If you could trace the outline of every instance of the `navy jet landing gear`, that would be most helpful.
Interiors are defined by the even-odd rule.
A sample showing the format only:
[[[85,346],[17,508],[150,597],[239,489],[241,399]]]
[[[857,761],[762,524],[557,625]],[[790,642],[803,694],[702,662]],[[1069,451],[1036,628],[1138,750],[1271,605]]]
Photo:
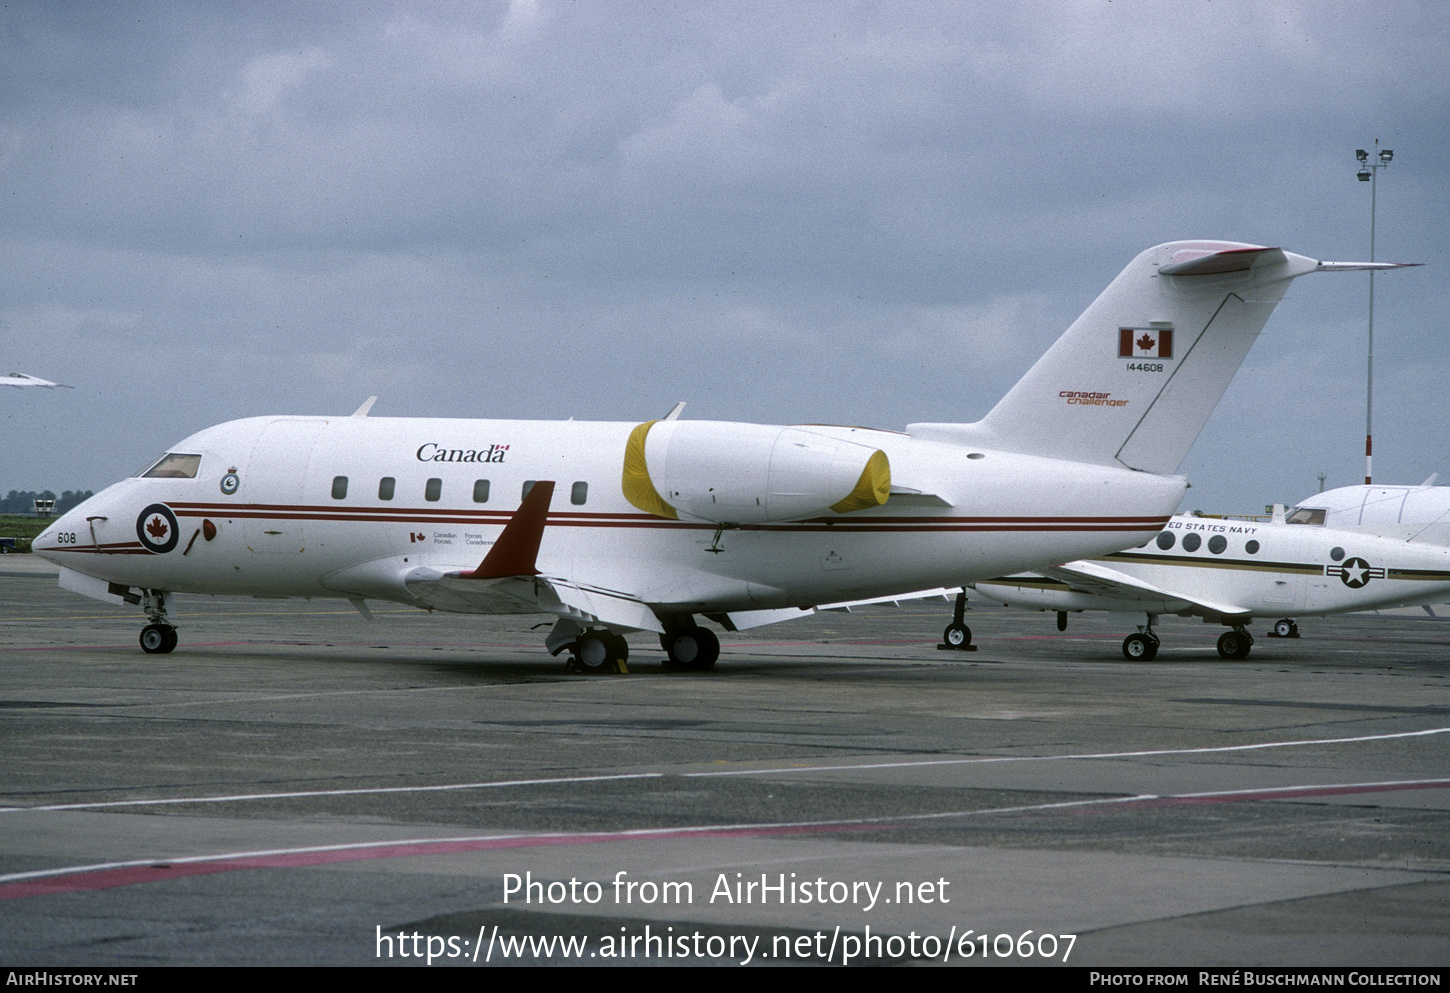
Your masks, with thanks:
[[[940,650],[976,651],[977,647],[972,642],[971,629],[965,623],[964,618],[967,598],[964,590],[956,598],[952,622],[944,630],[942,643],[936,647]]]
[[[1269,636],[1281,638],[1299,638],[1299,629],[1295,620],[1288,618],[1283,618],[1275,622]]]
[[[718,638],[711,630],[695,625],[691,625],[674,629],[660,636],[661,644],[668,656],[665,666],[673,669],[702,671],[712,669],[719,657],[720,647]]]
[[[1217,649],[1220,656],[1225,659],[1242,659],[1248,656],[1254,640],[1250,633],[1241,626],[1223,634],[1218,638]]]
[[[165,591],[145,591],[141,603],[151,622],[140,631],[139,642],[142,649],[149,654],[166,654],[172,652],[177,646],[179,640],[176,629],[167,612],[166,595]]]
[[[1124,657],[1131,661],[1151,661],[1155,658],[1161,642],[1152,628],[1157,616],[1149,614],[1145,624],[1139,626],[1138,631],[1126,637],[1122,646]]]

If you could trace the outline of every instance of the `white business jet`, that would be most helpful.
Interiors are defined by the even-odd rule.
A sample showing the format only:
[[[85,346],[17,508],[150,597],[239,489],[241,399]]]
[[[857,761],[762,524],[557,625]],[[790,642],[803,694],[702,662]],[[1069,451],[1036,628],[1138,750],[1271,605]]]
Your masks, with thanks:
[[[621,632],[654,631],[675,666],[706,669],[718,658],[719,640],[697,617],[737,630],[799,616],[824,605],[893,597],[1138,546],[1163,529],[1187,485],[1174,473],[1291,280],[1306,273],[1394,265],[1319,262],[1277,249],[1214,240],[1163,244],[1138,256],[981,422],[912,425],[904,432],[826,425],[785,426],[678,419],[626,423],[372,418],[365,403],[352,417],[256,417],[215,426],[188,437],[139,475],[110,487],[62,517],[34,541],[34,551],[61,565],[60,585],[98,599],[139,604],[150,618],[139,639],[147,652],[170,652],[178,642],[170,605],[174,592],[347,598],[364,614],[368,598],[467,613],[549,613],[558,618],[544,644],[588,672],[622,668],[629,649]]]
[[[1359,531],[1296,526],[1279,505],[1270,523],[1175,515],[1151,545],[1066,564],[1034,574],[996,578],[973,585],[984,598],[1010,606],[1058,612],[1058,629],[1065,629],[1067,611],[1102,610],[1143,614],[1147,620],[1123,641],[1123,654],[1130,659],[1152,660],[1161,642],[1153,627],[1160,614],[1196,616],[1232,627],[1218,638],[1218,653],[1225,658],[1246,658],[1254,641],[1246,626],[1256,617],[1279,617],[1272,627],[1278,637],[1297,636],[1296,616],[1323,615],[1445,601],[1450,594],[1450,548],[1379,537]]]
[[[1288,518],[1289,523],[1346,529],[1407,541],[1450,546],[1450,487],[1433,485],[1438,473],[1417,486],[1356,485],[1329,490],[1303,499],[1290,510]]]
[[[60,384],[23,373],[13,372],[6,375],[0,375],[0,386],[17,387],[15,388],[35,387],[48,389],[63,388],[73,388],[64,384]]]

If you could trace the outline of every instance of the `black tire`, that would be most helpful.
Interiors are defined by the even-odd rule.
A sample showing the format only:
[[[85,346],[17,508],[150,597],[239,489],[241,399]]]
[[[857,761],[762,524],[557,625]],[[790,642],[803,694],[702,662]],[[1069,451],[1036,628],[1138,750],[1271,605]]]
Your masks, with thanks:
[[[943,642],[952,648],[963,649],[970,645],[972,641],[972,637],[970,629],[967,625],[963,624],[952,623],[947,626],[943,633]]]
[[[1292,637],[1297,630],[1297,626],[1291,619],[1279,619],[1275,624],[1273,629],[1274,633],[1277,637],[1284,638]]]
[[[1122,646],[1124,657],[1131,661],[1150,661],[1155,658],[1158,646],[1157,640],[1140,633],[1135,633],[1126,637]]]
[[[704,671],[713,668],[719,656],[720,647],[718,637],[711,631],[703,627],[693,626],[680,629],[670,635],[666,648],[670,664],[676,668],[695,671]]]
[[[577,667],[583,672],[589,674],[601,674],[611,670],[616,657],[616,650],[613,644],[614,635],[610,632],[590,631],[580,636],[571,649]]]
[[[147,625],[141,630],[139,639],[140,645],[147,654],[165,654],[174,650],[178,642],[178,637],[174,628],[166,625],[152,623]]]
[[[1242,659],[1248,656],[1252,645],[1252,639],[1245,633],[1232,631],[1223,633],[1218,640],[1217,649],[1221,657],[1227,659]]]

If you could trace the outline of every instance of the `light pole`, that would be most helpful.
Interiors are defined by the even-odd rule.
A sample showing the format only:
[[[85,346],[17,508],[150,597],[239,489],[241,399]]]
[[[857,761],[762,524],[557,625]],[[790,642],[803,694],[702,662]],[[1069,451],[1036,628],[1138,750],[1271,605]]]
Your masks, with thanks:
[[[1377,175],[1380,170],[1387,167],[1393,158],[1393,151],[1386,149],[1380,149],[1376,138],[1374,155],[1363,149],[1356,150],[1356,157],[1359,163],[1358,180],[1371,183],[1371,228],[1370,263],[1375,262],[1375,226]],[[1372,423],[1374,270],[1370,269],[1368,332],[1367,377],[1365,468],[1365,485],[1372,483]]]

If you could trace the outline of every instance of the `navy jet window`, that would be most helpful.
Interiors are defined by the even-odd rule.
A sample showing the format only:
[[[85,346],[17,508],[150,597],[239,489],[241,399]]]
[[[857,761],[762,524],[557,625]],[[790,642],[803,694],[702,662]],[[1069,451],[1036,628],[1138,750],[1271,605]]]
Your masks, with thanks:
[[[583,481],[578,481],[572,484],[571,495],[571,503],[574,505],[582,505],[586,503],[588,491],[588,483]]]
[[[378,496],[380,500],[393,500],[395,492],[395,477],[384,477],[379,481]]]
[[[348,477],[344,476],[335,476],[332,482],[331,495],[333,499],[340,500],[346,498],[348,487]]]
[[[140,475],[144,478],[195,478],[198,472],[202,455],[194,454],[168,453]]]
[[[442,482],[441,478],[433,477],[428,479],[425,485],[425,500],[432,502],[440,501],[441,495]]]
[[[1227,543],[1226,538],[1221,535],[1214,535],[1209,539],[1208,544],[1209,551],[1214,554],[1220,554],[1226,549]]]
[[[1168,531],[1164,531],[1157,536],[1156,543],[1160,549],[1167,550],[1173,548],[1175,541],[1175,536],[1173,532]]]
[[[1256,554],[1260,548],[1260,543],[1256,540],[1249,540],[1245,545],[1245,551],[1249,554]]]
[[[1345,551],[1342,547],[1336,546],[1330,550],[1330,558],[1337,562],[1343,559],[1345,555]]]
[[[1202,540],[1198,534],[1194,533],[1189,533],[1183,538],[1182,546],[1185,551],[1194,552],[1200,547]]]
[[[486,479],[480,479],[475,481],[473,489],[473,501],[476,503],[487,503],[490,491],[490,481]]]

